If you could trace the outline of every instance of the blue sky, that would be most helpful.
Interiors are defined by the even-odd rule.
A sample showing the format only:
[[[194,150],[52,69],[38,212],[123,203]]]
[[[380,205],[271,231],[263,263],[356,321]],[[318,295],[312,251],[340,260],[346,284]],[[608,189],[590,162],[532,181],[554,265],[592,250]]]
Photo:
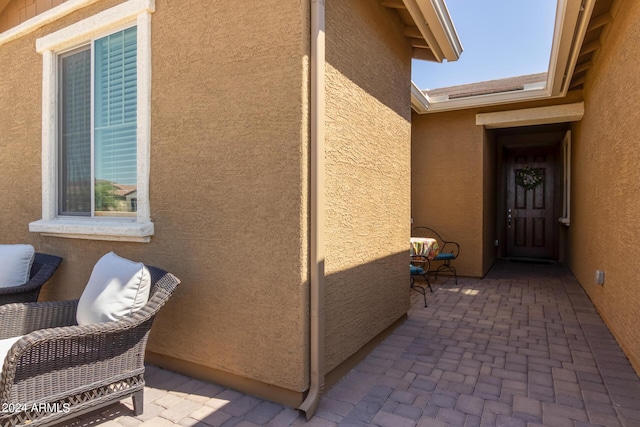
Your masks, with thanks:
[[[414,59],[412,67],[412,79],[420,89],[430,89],[542,72],[546,72],[548,67],[554,27],[556,0],[446,0],[449,11],[464,49],[460,59],[455,62],[434,63]]]

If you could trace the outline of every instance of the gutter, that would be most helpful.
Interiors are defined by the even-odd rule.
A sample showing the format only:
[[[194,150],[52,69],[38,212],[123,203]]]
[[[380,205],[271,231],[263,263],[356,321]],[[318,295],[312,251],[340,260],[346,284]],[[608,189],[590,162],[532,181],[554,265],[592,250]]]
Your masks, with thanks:
[[[412,80],[411,82],[411,102],[413,110],[420,114],[423,114],[428,112],[430,105],[430,101],[428,96],[423,92],[419,88]]]
[[[310,281],[310,386],[307,396],[298,409],[303,412],[308,420],[313,416],[319,404],[325,381],[324,351],[325,293],[325,270],[324,219],[325,201],[324,186],[325,162],[325,0],[310,0],[311,8],[311,39],[310,66],[311,70],[310,115],[311,128],[310,139],[310,251],[309,257]]]

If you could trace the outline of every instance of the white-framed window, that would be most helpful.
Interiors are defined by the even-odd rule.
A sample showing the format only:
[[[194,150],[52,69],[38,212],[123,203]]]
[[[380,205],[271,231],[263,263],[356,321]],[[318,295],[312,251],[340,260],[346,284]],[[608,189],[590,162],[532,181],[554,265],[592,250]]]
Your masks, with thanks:
[[[43,58],[42,149],[42,219],[29,224],[30,231],[53,236],[101,240],[148,241],[155,230],[150,218],[149,194],[151,47],[151,14],[155,8],[154,0],[130,0],[38,39],[35,46]]]

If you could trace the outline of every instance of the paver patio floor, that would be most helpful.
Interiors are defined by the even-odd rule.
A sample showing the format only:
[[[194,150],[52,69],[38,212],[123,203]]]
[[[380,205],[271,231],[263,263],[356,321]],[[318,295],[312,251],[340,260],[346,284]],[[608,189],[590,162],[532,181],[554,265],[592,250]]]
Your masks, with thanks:
[[[257,426],[380,426],[384,427],[441,426],[467,427],[476,426],[630,427],[640,426],[640,380],[577,281],[563,266],[555,264],[528,264],[499,261],[484,279],[460,278],[458,287],[449,279],[439,278],[428,297],[429,308],[423,307],[422,296],[414,293],[408,319],[347,375],[324,395],[314,418],[309,423],[295,410],[215,385],[151,366],[148,367],[144,415],[133,417],[130,399],[67,424],[82,426]]]

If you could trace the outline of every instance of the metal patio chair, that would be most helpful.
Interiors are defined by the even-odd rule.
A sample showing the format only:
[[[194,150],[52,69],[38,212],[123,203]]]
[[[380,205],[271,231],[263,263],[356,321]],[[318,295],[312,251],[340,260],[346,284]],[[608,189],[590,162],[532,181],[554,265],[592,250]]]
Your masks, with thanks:
[[[12,287],[0,288],[0,305],[3,304],[25,302],[36,302],[42,287],[53,275],[62,261],[61,257],[40,253],[35,253],[34,259],[30,273],[30,279],[25,283],[21,285]]]
[[[443,271],[450,271],[454,277],[456,285],[458,284],[457,279],[457,273],[455,267],[451,265],[451,261],[455,260],[459,256],[460,246],[457,242],[452,241],[448,241],[442,238],[441,235],[431,228],[422,226],[417,226],[412,229],[412,236],[419,237],[433,238],[438,241],[439,249],[439,253],[430,261],[434,262],[441,261],[437,266],[430,266],[429,272],[435,272],[435,280],[437,280],[438,274]]]
[[[417,257],[412,259],[412,264],[410,264],[410,289],[422,294],[424,301],[424,307],[427,307],[426,292],[424,285],[420,285],[415,283],[415,277],[420,276],[425,280],[427,286],[432,293],[433,291],[428,278],[429,267],[429,260],[423,257],[417,258]]]
[[[135,414],[139,415],[143,412],[144,371],[144,355],[149,333],[155,316],[172,294],[179,283],[176,277],[160,269],[148,266],[152,285],[148,301],[143,307],[119,320],[79,326],[76,320],[76,310],[79,300],[35,303],[8,304],[0,307],[0,339],[23,336],[11,346],[6,356],[0,378],[0,405],[13,410],[0,414],[0,426],[27,425],[31,426],[50,425],[117,402],[131,395]]]

